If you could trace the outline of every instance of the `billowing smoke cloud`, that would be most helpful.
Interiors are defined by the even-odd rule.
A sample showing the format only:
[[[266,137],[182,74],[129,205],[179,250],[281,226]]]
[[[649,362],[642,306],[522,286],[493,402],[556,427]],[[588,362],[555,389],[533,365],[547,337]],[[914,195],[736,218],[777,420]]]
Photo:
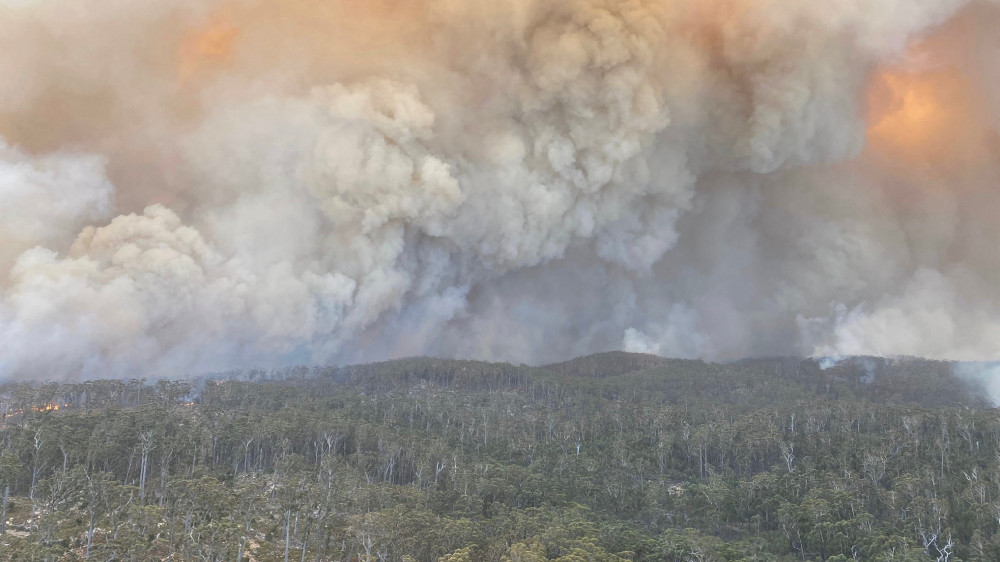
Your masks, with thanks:
[[[995,359],[1000,333],[999,222],[1000,8],[984,0],[864,0],[824,3],[783,0],[601,0],[488,2],[477,0],[239,0],[82,3],[76,0],[1,0],[0,10],[0,207],[0,377],[42,377],[177,373],[253,364],[356,361],[420,354],[541,362],[612,347],[713,360],[776,354],[901,354],[960,359]]]

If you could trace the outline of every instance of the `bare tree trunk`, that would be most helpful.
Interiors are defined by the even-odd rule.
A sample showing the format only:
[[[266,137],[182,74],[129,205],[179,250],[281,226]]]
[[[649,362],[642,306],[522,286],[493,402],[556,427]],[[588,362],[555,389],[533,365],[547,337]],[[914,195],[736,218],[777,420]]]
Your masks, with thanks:
[[[139,486],[140,490],[140,504],[144,505],[146,481],[148,468],[148,460],[149,454],[154,445],[152,432],[148,431],[140,434],[139,436],[141,451],[140,476]]]
[[[86,547],[85,552],[85,560],[89,558],[89,552],[92,545],[93,536],[94,530],[95,514],[93,510],[90,513]]]
[[[243,558],[243,554],[246,547],[249,541],[250,520],[246,518],[243,535],[240,542],[239,547],[237,562],[242,562]]]
[[[145,492],[145,486],[147,466],[147,461],[148,457],[146,451],[143,451],[141,458],[140,479],[139,485],[140,491],[140,504],[144,504]]]
[[[34,449],[32,457],[32,472],[31,485],[29,493],[29,497],[32,503],[31,516],[29,530],[29,544],[33,538],[33,534],[36,527],[36,514],[37,506],[36,487],[39,475],[42,469],[38,464],[38,457],[40,448],[44,442],[41,436],[41,428],[34,434]]]
[[[288,562],[289,558],[290,536],[290,508],[286,512],[285,539],[284,562]]]
[[[168,551],[168,557],[172,556],[173,552],[174,538],[174,534],[175,516],[171,513],[169,520],[169,528]]]
[[[9,497],[9,484],[5,484],[2,504],[2,508],[0,508],[0,535],[5,534],[6,530],[6,515]]]

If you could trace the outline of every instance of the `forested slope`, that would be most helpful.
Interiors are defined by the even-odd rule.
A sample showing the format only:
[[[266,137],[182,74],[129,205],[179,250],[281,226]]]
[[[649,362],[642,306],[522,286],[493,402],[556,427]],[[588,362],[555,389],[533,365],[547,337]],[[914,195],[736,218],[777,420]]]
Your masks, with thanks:
[[[75,384],[7,384],[0,388],[0,484],[10,492],[3,513],[0,559],[11,560],[498,560],[701,560],[1000,560],[1000,417],[977,388],[953,376],[953,365],[910,359],[855,358],[822,367],[817,361],[781,358],[718,364],[611,353],[538,368],[471,361],[413,359],[358,366],[238,372],[192,381],[94,381]]]

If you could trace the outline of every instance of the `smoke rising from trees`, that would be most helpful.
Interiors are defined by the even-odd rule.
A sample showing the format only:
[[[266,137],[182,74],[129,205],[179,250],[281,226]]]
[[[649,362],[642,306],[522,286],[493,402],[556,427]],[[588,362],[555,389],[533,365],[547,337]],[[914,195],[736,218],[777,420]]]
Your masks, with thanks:
[[[167,374],[251,364],[354,361],[423,354],[543,363],[607,347],[717,360],[756,355],[913,355],[951,359],[995,360],[1000,324],[998,117],[1000,113],[1000,5],[956,0],[801,2],[789,0],[578,1],[378,0],[107,1],[97,5],[66,0],[0,0],[0,156],[0,377],[106,376],[147,370]]]

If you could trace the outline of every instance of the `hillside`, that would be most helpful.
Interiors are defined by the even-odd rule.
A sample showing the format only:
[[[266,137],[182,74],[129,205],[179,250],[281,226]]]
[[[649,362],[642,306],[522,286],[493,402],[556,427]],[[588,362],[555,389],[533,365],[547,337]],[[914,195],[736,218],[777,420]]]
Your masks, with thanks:
[[[673,360],[654,355],[614,351],[585,356],[560,363],[545,365],[544,369],[560,374],[577,376],[596,377],[600,378],[627,374],[672,364],[682,364],[688,362],[681,360]]]
[[[608,352],[544,367],[420,358],[363,365],[238,372],[190,381],[95,381],[67,384],[6,384],[0,388],[0,483],[10,494],[1,520],[0,560],[285,560],[468,560],[722,561],[727,560],[1000,560],[1000,463],[1000,417],[975,386],[954,376],[954,365],[915,359],[852,358],[837,363],[790,357],[717,364]]]

